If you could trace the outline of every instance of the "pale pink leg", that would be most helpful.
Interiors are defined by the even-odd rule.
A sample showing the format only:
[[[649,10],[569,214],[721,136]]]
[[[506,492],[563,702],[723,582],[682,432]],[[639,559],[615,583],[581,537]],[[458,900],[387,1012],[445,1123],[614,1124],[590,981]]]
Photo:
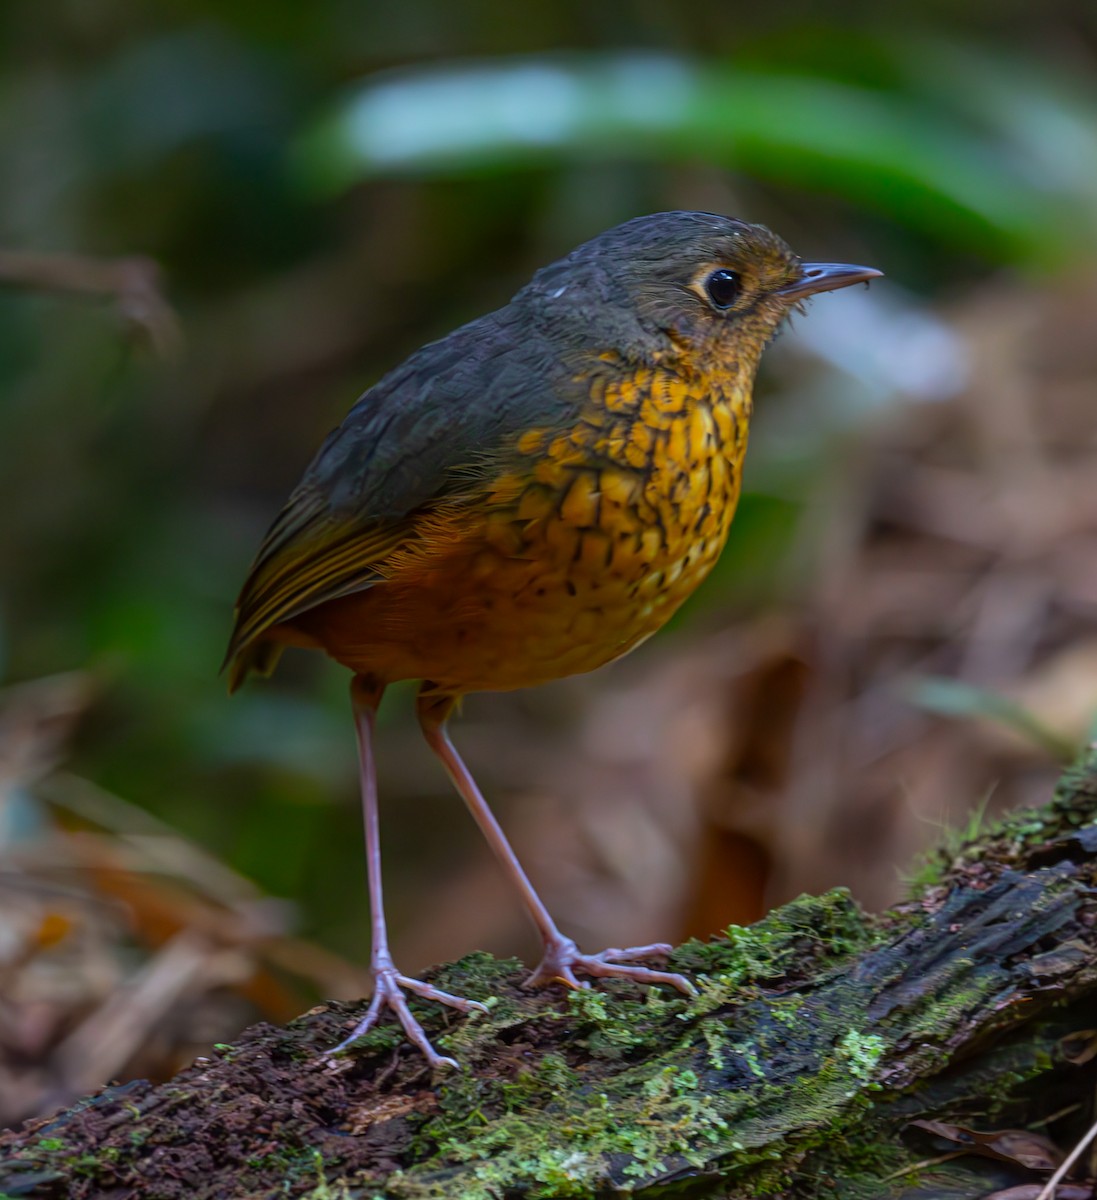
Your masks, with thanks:
[[[371,965],[375,982],[373,998],[365,1015],[348,1037],[327,1053],[334,1054],[344,1049],[376,1025],[386,1008],[394,1012],[409,1039],[420,1049],[432,1066],[458,1066],[455,1060],[437,1053],[409,1008],[402,989],[466,1012],[473,1010],[488,1011],[483,1004],[452,995],[421,981],[404,976],[396,970],[389,951],[386,920],[384,914],[376,777],[372,746],[376,713],[383,693],[383,686],[363,676],[356,676],[351,691],[358,736],[361,787],[372,933]]]
[[[448,736],[446,722],[455,704],[454,699],[421,693],[418,708],[421,725],[428,744],[439,758],[507,875],[517,888],[545,946],[542,960],[526,982],[526,986],[535,987],[558,981],[575,988],[583,987],[576,975],[576,971],[596,978],[621,977],[640,983],[667,983],[688,995],[696,990],[684,976],[626,964],[647,956],[666,956],[672,948],[662,943],[627,949],[608,949],[593,955],[582,954],[573,940],[562,934],[530,882],[498,823]]]

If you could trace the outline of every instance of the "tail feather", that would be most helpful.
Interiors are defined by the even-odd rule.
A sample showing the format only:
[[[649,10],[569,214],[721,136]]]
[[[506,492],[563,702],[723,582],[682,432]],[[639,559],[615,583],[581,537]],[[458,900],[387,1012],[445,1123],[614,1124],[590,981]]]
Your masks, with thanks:
[[[228,690],[230,694],[238,690],[250,674],[254,673],[267,678],[274,670],[284,649],[283,645],[272,640],[256,640],[245,645],[235,652],[225,665],[228,669]]]

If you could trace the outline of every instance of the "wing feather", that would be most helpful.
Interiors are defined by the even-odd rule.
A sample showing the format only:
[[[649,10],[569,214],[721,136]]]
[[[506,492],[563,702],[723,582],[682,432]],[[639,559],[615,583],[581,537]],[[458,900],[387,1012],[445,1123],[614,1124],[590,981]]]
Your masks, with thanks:
[[[383,522],[368,530],[351,523],[331,520],[302,524],[294,520],[294,500],[287,505],[286,529],[293,528],[293,534],[275,539],[268,536],[244,584],[236,607],[236,622],[225,659],[229,664],[242,650],[268,629],[318,605],[369,587],[384,577],[378,567],[403,542],[412,536],[412,521]]]
[[[561,360],[536,317],[523,310],[523,292],[507,307],[468,324],[442,340],[423,347],[361,397],[338,428],[330,434],[264,540],[238,598],[235,624],[224,664],[232,666],[230,686],[235,686],[250,669],[264,669],[273,662],[263,635],[268,629],[329,601],[385,582],[384,560],[416,538],[421,518],[439,505],[480,493],[520,433],[532,427],[572,428],[583,399],[572,363]]]

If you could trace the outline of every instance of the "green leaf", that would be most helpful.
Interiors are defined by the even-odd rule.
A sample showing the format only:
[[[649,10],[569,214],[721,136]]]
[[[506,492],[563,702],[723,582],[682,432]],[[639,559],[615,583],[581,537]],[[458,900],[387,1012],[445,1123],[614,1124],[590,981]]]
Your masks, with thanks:
[[[1042,750],[1059,760],[1072,761],[1077,753],[1077,747],[1070,739],[1049,728],[1017,702],[986,689],[946,677],[923,677],[913,682],[906,690],[909,699],[924,710],[948,717],[988,719],[1013,729]]]
[[[1055,187],[1018,152],[1018,140],[976,119],[959,105],[931,104],[913,83],[908,90],[878,88],[768,68],[647,54],[515,58],[389,73],[365,81],[329,116],[310,129],[297,148],[296,165],[307,187],[332,192],[368,177],[456,175],[585,158],[672,161],[708,160],[767,179],[853,198],[973,249],[1009,259],[1058,260],[1070,253],[1096,198],[1090,188]]]

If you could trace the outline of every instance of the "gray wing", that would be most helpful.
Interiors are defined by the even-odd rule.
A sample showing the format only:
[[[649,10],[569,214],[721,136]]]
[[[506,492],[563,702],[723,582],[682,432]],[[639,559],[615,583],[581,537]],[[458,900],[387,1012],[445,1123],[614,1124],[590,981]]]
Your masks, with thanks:
[[[476,494],[477,481],[498,469],[499,457],[523,430],[553,424],[568,427],[583,403],[574,364],[553,353],[549,332],[521,319],[514,305],[483,317],[418,351],[360,398],[340,426],[329,435],[264,540],[237,602],[235,627],[225,661],[230,661],[268,628],[323,603],[373,585],[381,578],[377,568],[396,548],[415,536],[415,517],[441,500]]]

